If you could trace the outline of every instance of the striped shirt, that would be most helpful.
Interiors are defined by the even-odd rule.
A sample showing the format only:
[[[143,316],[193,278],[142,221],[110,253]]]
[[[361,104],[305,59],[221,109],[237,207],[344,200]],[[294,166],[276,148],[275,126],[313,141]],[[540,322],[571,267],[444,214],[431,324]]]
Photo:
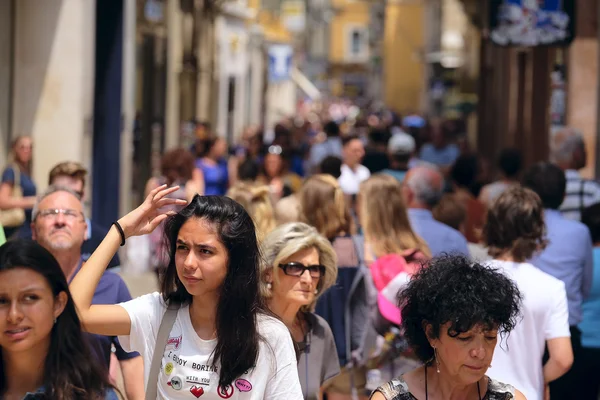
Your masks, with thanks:
[[[565,218],[573,220],[580,221],[582,212],[586,208],[600,202],[600,184],[594,181],[583,179],[577,171],[573,170],[565,170],[566,182],[566,191],[565,198],[560,208],[560,210]]]

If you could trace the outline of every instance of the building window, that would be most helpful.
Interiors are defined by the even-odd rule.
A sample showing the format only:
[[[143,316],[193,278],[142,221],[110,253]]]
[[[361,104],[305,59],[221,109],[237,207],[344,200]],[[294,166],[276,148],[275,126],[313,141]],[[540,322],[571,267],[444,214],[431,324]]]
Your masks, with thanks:
[[[346,30],[347,34],[346,38],[346,52],[345,57],[347,62],[367,62],[369,53],[368,44],[368,31],[366,26],[349,26]]]
[[[359,30],[354,30],[352,31],[351,44],[352,54],[355,55],[359,55],[361,51],[362,40],[361,33]]]

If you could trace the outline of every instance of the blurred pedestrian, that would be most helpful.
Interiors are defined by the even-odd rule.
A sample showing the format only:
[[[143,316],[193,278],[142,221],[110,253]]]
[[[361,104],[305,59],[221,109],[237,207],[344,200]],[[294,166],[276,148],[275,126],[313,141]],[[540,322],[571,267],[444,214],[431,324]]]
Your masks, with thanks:
[[[200,172],[199,180],[203,182],[204,192],[201,194],[210,195],[224,195],[229,185],[229,166],[225,157],[227,156],[227,142],[222,138],[212,136],[202,140],[201,149],[197,154],[196,167]]]
[[[32,157],[33,143],[31,138],[27,136],[20,136],[14,140],[11,147],[10,162],[3,172],[0,185],[0,223],[3,225],[5,236],[10,239],[21,227],[30,225],[32,220],[32,209],[35,203],[37,190],[34,182],[32,179]]]
[[[584,210],[582,214],[582,222],[589,228],[594,246],[593,251],[593,258],[594,266],[592,286],[588,298],[584,300],[582,307],[583,311],[582,322],[578,325],[582,333],[581,343],[580,360],[577,372],[579,378],[580,390],[580,398],[597,400],[600,393],[600,382],[596,372],[600,370],[600,204],[596,204]]]
[[[416,147],[415,141],[413,137],[403,132],[394,134],[389,141],[387,149],[388,151],[388,156],[390,161],[389,168],[385,168],[382,172],[392,176],[401,183],[409,169],[409,164],[413,158]]]
[[[457,199],[464,204],[466,211],[466,218],[464,224],[464,235],[469,243],[479,243],[484,222],[485,216],[485,207],[476,197],[471,190],[475,185],[480,164],[477,155],[460,155],[451,168],[449,174],[453,191]]]
[[[519,184],[519,180],[522,167],[522,154],[518,149],[508,148],[501,151],[498,161],[498,166],[500,174],[500,179],[490,184],[485,185],[482,189],[478,198],[486,207],[490,207],[494,200],[504,191],[511,187]]]
[[[264,237],[274,230],[277,224],[271,198],[271,194],[268,186],[259,184],[251,184],[239,182],[229,189],[226,195],[243,206],[253,220],[255,224],[258,239],[260,243]]]
[[[466,239],[461,233],[437,221],[433,217],[432,211],[442,197],[444,179],[440,172],[434,168],[425,166],[420,166],[409,170],[402,184],[404,201],[408,209],[409,220],[414,231],[425,240],[433,256],[440,255],[444,253],[457,253],[465,255],[469,254]]]
[[[582,211],[587,207],[600,202],[600,184],[592,180],[585,179],[580,175],[579,171],[587,166],[587,153],[585,143],[581,132],[571,127],[565,127],[552,135],[550,143],[550,159],[563,170],[567,181],[566,186],[565,197],[559,209],[565,217],[573,220],[580,221]]]

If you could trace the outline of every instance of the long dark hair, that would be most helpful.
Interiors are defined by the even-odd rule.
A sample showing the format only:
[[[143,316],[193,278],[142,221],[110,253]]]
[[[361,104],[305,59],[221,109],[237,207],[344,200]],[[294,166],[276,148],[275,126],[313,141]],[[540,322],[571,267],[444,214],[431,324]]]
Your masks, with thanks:
[[[165,303],[190,304],[193,297],[185,288],[178,276],[175,264],[175,257],[177,237],[182,225],[191,218],[200,218],[211,224],[228,253],[227,272],[221,289],[216,318],[217,343],[212,360],[220,363],[220,372],[219,385],[224,388],[247,371],[254,367],[258,356],[260,335],[257,328],[256,316],[258,312],[268,313],[259,294],[259,264],[260,254],[253,221],[242,206],[229,198],[221,196],[204,196],[196,195],[184,209],[167,220],[165,226],[165,238],[168,244],[169,254],[169,264],[161,280],[161,289]]]
[[[107,390],[114,389],[107,379],[107,372],[98,365],[93,357],[88,343],[82,332],[81,325],[65,276],[58,263],[51,253],[34,241],[22,239],[17,239],[6,243],[0,247],[0,272],[18,268],[27,268],[43,276],[46,280],[55,296],[62,292],[67,294],[67,303],[62,313],[57,319],[51,332],[50,345],[44,366],[44,398],[65,400],[76,399],[104,399]],[[4,393],[7,389],[7,382],[3,363],[0,363],[0,392]]]

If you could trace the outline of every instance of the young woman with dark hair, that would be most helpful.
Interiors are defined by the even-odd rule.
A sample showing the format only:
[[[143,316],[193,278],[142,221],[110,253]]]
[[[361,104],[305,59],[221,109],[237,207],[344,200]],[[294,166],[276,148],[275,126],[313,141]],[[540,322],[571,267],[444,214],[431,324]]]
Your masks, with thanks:
[[[5,400],[52,399],[65,400],[82,399],[119,399],[101,367],[95,363],[81,329],[81,324],[71,297],[66,279],[58,263],[50,253],[36,242],[19,239],[7,243],[0,247],[0,333],[0,344],[2,359],[0,366],[0,398]]]
[[[118,335],[124,348],[137,350],[144,356],[146,390],[157,388],[157,398],[179,399],[200,398],[205,399],[303,399],[296,366],[296,355],[290,334],[284,324],[270,316],[259,294],[259,251],[253,221],[241,205],[228,198],[219,196],[197,196],[179,213],[159,211],[165,205],[182,205],[186,203],[167,196],[178,188],[162,186],[151,192],[142,205],[115,223],[108,235],[76,277],[71,286],[82,319],[88,331],[100,334]],[[153,293],[119,305],[91,306],[93,292],[109,260],[126,238],[150,233],[166,218],[165,233],[169,251],[169,262],[161,283],[162,293]],[[157,343],[157,336],[167,308],[178,310],[166,342]],[[157,381],[149,381],[155,349],[161,356]]]

